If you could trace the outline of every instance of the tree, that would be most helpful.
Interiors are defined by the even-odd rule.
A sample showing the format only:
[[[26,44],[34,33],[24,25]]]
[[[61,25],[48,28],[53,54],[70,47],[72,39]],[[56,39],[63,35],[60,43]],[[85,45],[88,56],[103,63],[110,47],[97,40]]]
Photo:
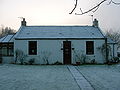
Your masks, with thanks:
[[[1,26],[0,31],[0,37],[2,37],[9,34],[14,34],[16,31],[15,30],[10,28],[11,27],[7,27]]]
[[[114,41],[114,42],[118,43],[118,49],[120,46],[120,32],[111,30],[107,31],[106,32],[106,37],[108,37]]]
[[[94,12],[93,13],[97,11],[100,6],[105,2],[108,2],[107,6],[108,5],[115,4],[116,5],[120,5],[120,3],[115,2],[114,0],[109,0],[111,1],[107,0],[103,0],[95,6],[93,6],[93,8],[88,9],[90,10],[84,11],[80,8],[80,12],[82,13],[77,14],[79,13],[75,13],[75,15],[82,15],[90,12]],[[77,7],[78,5],[78,0],[75,0],[75,5],[71,12],[68,14],[73,14],[73,13]]]

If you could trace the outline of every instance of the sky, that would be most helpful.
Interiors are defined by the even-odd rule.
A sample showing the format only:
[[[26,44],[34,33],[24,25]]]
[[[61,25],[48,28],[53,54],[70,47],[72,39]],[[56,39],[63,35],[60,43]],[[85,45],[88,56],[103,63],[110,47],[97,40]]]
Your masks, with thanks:
[[[0,27],[5,26],[10,27],[13,29],[17,30],[20,28],[21,24],[21,19],[18,17],[23,17],[26,19],[27,23],[28,26],[35,25],[39,26],[42,25],[79,25],[83,26],[88,25],[92,25],[92,19],[91,15],[93,15],[93,18],[97,18],[97,19],[99,22],[99,26],[103,31],[106,30],[115,30],[120,31],[120,6],[112,4],[111,5],[107,5],[110,0],[109,0],[101,5],[100,7],[95,13],[91,12],[84,15],[75,15],[74,13],[81,13],[79,9],[80,8],[84,11],[88,10],[103,0],[79,0],[78,5],[76,9],[73,13],[73,14],[69,14],[73,8],[75,3],[75,0],[0,0]],[[120,2],[120,0],[113,0],[116,2]]]

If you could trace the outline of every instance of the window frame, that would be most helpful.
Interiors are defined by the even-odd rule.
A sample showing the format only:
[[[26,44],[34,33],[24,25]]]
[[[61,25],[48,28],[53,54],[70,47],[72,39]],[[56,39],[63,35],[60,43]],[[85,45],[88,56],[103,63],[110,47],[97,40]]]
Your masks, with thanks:
[[[28,41],[28,55],[37,55],[37,41]]]
[[[93,55],[94,53],[94,41],[86,41],[86,54],[89,55]]]
[[[14,48],[14,43],[0,43],[1,55],[4,56],[14,56],[14,49],[13,46]],[[4,52],[5,50],[6,48],[6,52]]]

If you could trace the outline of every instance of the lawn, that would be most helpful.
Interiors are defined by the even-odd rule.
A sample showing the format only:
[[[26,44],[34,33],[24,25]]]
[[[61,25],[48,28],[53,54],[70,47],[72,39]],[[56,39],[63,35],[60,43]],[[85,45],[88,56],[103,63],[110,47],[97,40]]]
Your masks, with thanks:
[[[120,65],[109,65],[111,66],[107,65],[82,65],[84,66],[79,66],[77,67],[80,72],[81,72],[84,77],[85,75],[85,77],[91,84],[95,89],[96,90],[120,90]]]
[[[21,65],[13,65],[7,64],[9,65],[4,64],[6,65],[0,65],[0,90],[79,90],[79,88],[71,74],[67,68],[67,66],[54,66],[56,65],[48,66],[44,66],[46,65],[41,66],[37,65],[39,66],[25,65],[27,66]]]
[[[67,65],[21,65],[5,64],[1,64],[0,67],[0,90],[80,90],[80,89],[74,78],[69,70],[68,71]],[[119,64],[117,65],[110,65],[112,66],[104,65],[89,65],[75,66],[76,68],[87,80],[94,88],[96,90],[120,90],[120,66]]]

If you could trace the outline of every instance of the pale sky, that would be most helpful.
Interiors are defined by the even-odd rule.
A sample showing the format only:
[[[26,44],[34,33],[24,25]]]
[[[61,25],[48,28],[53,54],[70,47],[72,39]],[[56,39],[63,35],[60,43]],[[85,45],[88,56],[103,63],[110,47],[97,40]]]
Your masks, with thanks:
[[[0,0],[0,26],[2,25],[10,27],[13,29],[14,29],[18,30],[21,24],[21,19],[17,17],[22,17],[26,18],[27,24],[28,26],[33,25],[92,25],[92,17],[89,15],[93,14],[95,19],[96,18],[97,18],[99,22],[99,25],[102,30],[109,30],[111,29],[120,31],[120,4],[119,6],[112,4],[107,6],[108,2],[106,2],[103,4],[101,6],[95,13],[91,13],[93,12],[81,16],[79,15],[75,15],[74,13],[71,15],[69,14],[73,8],[75,3],[75,0]],[[75,13],[80,13],[79,8],[82,8],[83,11],[85,11],[102,1],[103,0],[79,0],[77,10],[76,8]],[[120,2],[120,0],[115,0],[113,1]],[[107,0],[109,1],[111,0]]]

